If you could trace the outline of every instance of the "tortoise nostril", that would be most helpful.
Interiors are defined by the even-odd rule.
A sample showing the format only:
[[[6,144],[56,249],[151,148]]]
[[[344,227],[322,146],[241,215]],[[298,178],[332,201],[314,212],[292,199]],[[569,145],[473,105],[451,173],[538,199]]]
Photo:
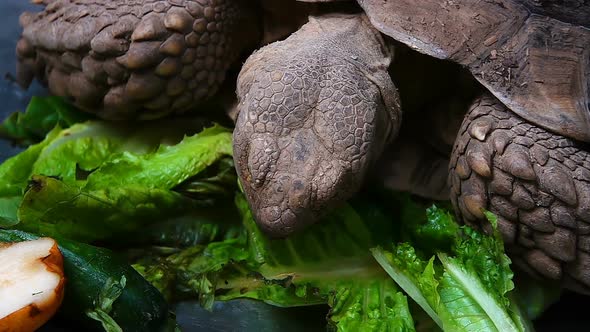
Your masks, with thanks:
[[[303,182],[300,180],[294,180],[293,183],[293,189],[296,191],[300,191],[304,190],[305,186]]]
[[[271,206],[261,209],[259,215],[259,220],[264,224],[268,225],[272,224],[280,218],[281,214],[281,210],[279,206],[273,205],[275,206]]]
[[[284,238],[305,227],[307,224],[302,222],[302,217],[297,215],[289,209],[283,210],[278,206],[270,206],[259,210],[255,219],[260,228],[264,233],[273,238]]]

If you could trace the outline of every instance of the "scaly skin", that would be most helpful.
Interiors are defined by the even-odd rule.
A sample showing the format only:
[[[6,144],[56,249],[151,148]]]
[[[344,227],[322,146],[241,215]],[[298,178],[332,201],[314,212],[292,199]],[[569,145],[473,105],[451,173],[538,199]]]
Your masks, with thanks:
[[[451,159],[449,179],[451,187],[451,198],[457,214],[466,223],[490,232],[490,225],[484,218],[482,209],[486,209],[498,215],[498,227],[504,238],[508,252],[515,263],[532,274],[552,280],[561,281],[569,288],[590,294],[590,154],[585,146],[562,136],[551,133],[524,120],[513,113],[493,97],[485,96],[475,101],[468,113],[459,132]]]
[[[49,0],[44,11],[37,13],[24,13],[20,20],[24,30],[17,47],[18,60],[17,79],[21,85],[27,86],[35,76],[45,82],[53,94],[67,97],[80,108],[108,119],[153,119],[172,113],[181,113],[190,109],[215,93],[224,79],[228,68],[241,52],[254,46],[260,38],[256,15],[247,0],[169,0],[165,1],[147,0],[138,1],[126,0]]]
[[[244,65],[238,80],[239,113],[234,134],[234,157],[238,173],[258,224],[271,236],[284,237],[315,221],[331,208],[348,198],[358,190],[370,165],[381,153],[385,144],[396,135],[400,122],[400,112],[397,93],[386,70],[392,55],[380,35],[368,22],[364,15],[341,15],[317,16],[284,41],[271,44],[252,55]]]

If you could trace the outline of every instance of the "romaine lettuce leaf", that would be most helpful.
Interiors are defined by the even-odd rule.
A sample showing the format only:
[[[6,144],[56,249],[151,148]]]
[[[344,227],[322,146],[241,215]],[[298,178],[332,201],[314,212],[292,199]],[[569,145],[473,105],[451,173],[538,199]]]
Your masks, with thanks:
[[[185,135],[203,128],[203,121],[198,119],[180,121],[176,119],[133,126],[94,121],[76,124],[64,130],[57,128],[49,133],[44,140],[5,162],[0,167],[0,174],[4,179],[0,188],[0,226],[18,228],[47,235],[57,235],[87,242],[117,238],[151,224],[199,212],[203,204],[175,191],[175,187],[188,181],[224,157],[231,156],[231,131],[216,125],[205,129],[195,135]],[[203,179],[200,184],[201,191],[206,193],[208,181],[213,179]]]
[[[47,137],[41,143],[31,146],[24,151],[8,159],[1,164],[0,165],[0,189],[0,197],[5,197],[22,196],[29,180],[35,163],[44,149],[49,144],[58,137],[60,130],[57,126],[55,129],[48,133]]]
[[[59,126],[63,128],[69,127],[75,123],[82,122],[93,117],[90,115],[79,111],[59,97],[52,96],[46,97],[32,97],[25,112],[14,112],[0,124],[0,137],[9,139],[21,145],[29,145],[41,141],[54,127]]]
[[[59,132],[58,127],[49,133],[43,142],[30,147],[17,155],[10,158],[0,164],[0,193],[0,227],[11,227],[19,223],[17,213],[22,200],[25,189],[27,187],[33,165],[38,158],[43,149],[52,141],[56,138]]]
[[[438,292],[439,281],[435,276],[434,263],[434,257],[427,261],[420,258],[416,253],[413,247],[407,244],[401,244],[393,248],[392,252],[385,251],[382,247],[372,248],[371,251],[375,259],[397,284],[427,313],[436,324],[442,328],[443,324],[437,312],[440,305],[440,296]]]
[[[34,175],[31,183],[18,210],[19,229],[39,234],[69,238],[87,242],[106,239],[124,234],[129,234],[156,222],[179,216],[199,207],[196,202],[174,192],[166,190],[136,186],[118,187],[110,187],[94,190],[85,190],[55,178]]]
[[[235,201],[242,214],[245,232],[236,238],[191,248],[167,258],[162,266],[166,272],[156,271],[152,274],[140,263],[135,267],[144,272],[148,280],[167,280],[171,274],[175,275],[175,284],[184,294],[197,293],[203,306],[211,308],[214,299],[227,300],[238,298],[249,298],[256,299],[278,306],[298,306],[325,303],[330,304],[329,323],[334,329],[342,331],[414,331],[414,325],[405,296],[370,255],[369,248],[378,244],[367,226],[367,215],[372,215],[371,227],[389,227],[390,221],[386,216],[347,204],[342,205],[320,223],[303,232],[282,240],[270,240],[259,231],[243,196],[238,194]],[[358,210],[367,214],[359,215]]]
[[[374,256],[379,263],[405,292],[420,305],[444,331],[531,331],[530,321],[513,300],[510,292],[514,289],[513,274],[510,268],[510,259],[505,255],[501,236],[497,230],[490,237],[464,226],[458,229],[450,252],[441,252],[427,260],[419,255],[409,243],[394,245],[391,251],[387,251],[382,248],[376,248],[372,250]],[[429,229],[439,229],[442,234],[447,233],[451,216],[443,210],[431,208],[429,212]],[[495,216],[487,214],[490,221],[495,226]],[[443,223],[439,227],[435,223]]]
[[[85,187],[89,189],[104,188],[111,186],[125,186],[129,185],[142,186],[148,188],[171,189],[197,174],[222,157],[232,154],[232,139],[230,131],[217,125],[206,129],[193,136],[186,137],[176,145],[162,145],[154,152],[140,155],[127,151],[103,163],[97,170],[90,174]]]
[[[271,240],[261,234],[243,196],[238,194],[235,203],[242,216],[242,226],[216,224],[213,220],[224,216],[200,219],[213,194],[233,195],[236,189],[236,179],[231,158],[231,132],[217,125],[204,129],[202,120],[179,119],[127,124],[87,121],[54,99],[35,99],[25,114],[13,115],[0,130],[25,143],[45,139],[0,166],[0,227],[15,227],[40,234],[61,236],[89,242],[99,240],[125,242],[127,235],[141,230],[143,234],[128,241],[125,245],[157,246],[139,250],[144,256],[133,266],[170,299],[197,295],[204,307],[211,308],[214,300],[252,298],[278,306],[330,305],[329,328],[341,331],[414,331],[421,313],[413,312],[417,303],[439,328],[451,331],[529,331],[530,322],[515,300],[513,275],[498,232],[485,236],[466,227],[459,227],[446,210],[433,206],[427,209],[407,196],[385,192],[372,197],[358,198],[333,210],[321,223],[284,240]],[[537,314],[545,304],[535,292],[538,305],[532,312]],[[393,215],[384,211],[395,206]],[[494,227],[494,215],[487,214]],[[414,302],[408,303],[406,293]]]

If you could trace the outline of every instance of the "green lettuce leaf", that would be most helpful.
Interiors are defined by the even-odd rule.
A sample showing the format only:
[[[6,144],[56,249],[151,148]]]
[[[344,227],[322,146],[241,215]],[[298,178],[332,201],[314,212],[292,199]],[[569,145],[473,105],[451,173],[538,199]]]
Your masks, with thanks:
[[[341,331],[414,331],[414,325],[405,296],[370,255],[369,248],[379,243],[368,226],[370,216],[371,228],[389,227],[390,221],[386,216],[364,205],[342,205],[321,222],[303,232],[282,240],[270,240],[259,231],[243,196],[237,195],[236,204],[241,211],[245,232],[234,238],[190,248],[166,258],[164,263],[160,262],[160,269],[150,274],[145,265],[137,264],[136,268],[144,272],[147,279],[156,281],[169,280],[169,275],[174,275],[176,290],[188,296],[196,293],[204,307],[211,308],[214,300],[229,300],[239,298],[252,298],[277,306],[287,307],[320,304],[329,304],[331,308],[328,318],[331,328]]]
[[[237,237],[243,232],[243,228],[240,222],[240,217],[232,202],[224,200],[220,200],[210,204],[200,206],[196,209],[190,209],[186,214],[182,214],[177,217],[169,217],[164,221],[145,227],[142,231],[131,238],[125,238],[126,245],[138,247],[151,246],[157,246],[163,248],[171,248],[184,249],[192,246],[208,244],[214,242]]]
[[[126,285],[126,279],[124,274],[119,281],[116,281],[111,278],[107,280],[106,284],[101,291],[95,304],[95,309],[86,311],[86,315],[91,318],[100,322],[106,332],[122,332],[121,328],[109,314],[112,310],[112,306],[116,299],[120,297]]]
[[[353,284],[350,288],[344,287],[338,288],[330,297],[328,302],[331,308],[330,317],[330,323],[339,331],[415,331],[414,322],[408,306],[407,298],[404,294],[398,291],[397,287],[388,281],[378,277],[374,282],[370,282],[365,284]]]
[[[19,206],[21,204],[24,192],[28,184],[34,163],[38,158],[45,147],[58,136],[59,130],[57,127],[49,133],[43,142],[32,146],[17,155],[10,158],[0,164],[0,193],[0,227],[11,227],[19,223],[17,215]]]
[[[50,236],[55,235],[87,242],[119,238],[152,224],[188,215],[198,215],[205,205],[205,200],[192,199],[175,191],[175,187],[189,183],[214,164],[231,155],[231,131],[216,125],[205,129],[197,134],[189,134],[203,127],[203,121],[198,119],[175,119],[138,125],[116,124],[98,121],[79,123],[65,129],[55,128],[44,140],[5,162],[0,167],[0,173],[4,180],[0,186],[0,227],[13,227]],[[206,179],[202,177],[197,186],[202,197],[206,196],[208,188],[213,192],[220,192],[215,183],[227,184],[236,175],[223,175],[223,182],[217,174],[208,174]],[[219,168],[229,174],[228,167]],[[235,191],[235,182],[231,184]]]
[[[0,189],[0,197],[5,197],[22,196],[32,173],[35,161],[37,160],[44,149],[54,140],[59,136],[60,128],[56,128],[48,133],[48,134],[44,141],[38,144],[31,146],[24,151],[8,159],[1,164],[0,165]]]
[[[372,250],[374,257],[397,284],[445,331],[531,331],[530,321],[513,299],[511,292],[514,288],[513,274],[510,268],[510,260],[505,254],[501,237],[497,229],[490,237],[466,227],[450,226],[452,218],[446,211],[436,208],[431,208],[428,213],[429,223],[424,227],[446,235],[450,229],[457,229],[457,233],[452,248],[449,252],[439,252],[436,256],[426,259],[416,252],[410,244],[405,243],[394,246],[390,252],[378,247]],[[496,221],[494,215],[486,214],[494,228]]]
[[[439,281],[435,276],[434,264],[434,257],[427,261],[420,258],[416,253],[413,247],[407,244],[400,244],[391,252],[386,251],[380,247],[372,248],[371,251],[375,259],[397,284],[427,313],[438,326],[442,328],[443,324],[437,312],[441,301],[438,291]]]
[[[215,126],[205,129],[194,136],[186,137],[176,145],[161,145],[155,152],[139,155],[126,151],[101,165],[96,171],[89,175],[86,185],[87,189],[105,188],[109,186],[120,186],[135,185],[150,188],[171,189],[197,174],[222,157],[232,154],[232,141],[231,132],[221,126]]]
[[[87,242],[107,239],[117,235],[130,234],[148,225],[171,218],[180,216],[200,207],[195,202],[173,191],[135,186],[119,187],[112,187],[94,190],[85,190],[55,178],[34,175],[31,183],[18,210],[19,229],[34,233],[69,238]]]
[[[0,126],[0,137],[9,139],[21,145],[29,145],[41,141],[54,127],[59,126],[63,128],[69,127],[75,123],[82,122],[92,117],[89,114],[83,113],[77,110],[61,98],[54,96],[46,97],[32,97],[25,112],[14,112],[4,120]]]
[[[191,121],[169,120],[158,123],[144,123],[140,125],[120,124],[97,121],[81,123],[60,131],[43,149],[34,163],[32,174],[61,177],[66,183],[76,183],[93,188],[105,187],[116,184],[123,185],[130,183],[137,185],[149,185],[153,188],[168,189],[158,183],[136,182],[137,177],[162,176],[161,174],[153,174],[154,169],[162,168],[164,173],[168,172],[168,181],[174,177],[178,183],[184,181],[187,172],[181,167],[189,168],[195,175],[205,165],[209,165],[212,159],[199,158],[214,155],[228,154],[227,148],[218,142],[227,143],[231,138],[226,129],[216,126],[204,130],[200,133],[183,138],[185,134],[202,128],[204,123],[196,118]],[[133,178],[124,183],[116,179],[125,178],[132,173]],[[175,178],[172,171],[185,171]],[[213,144],[204,150],[203,144]],[[195,154],[185,152],[195,148]],[[212,140],[210,132],[215,133]],[[101,175],[94,175],[97,171]]]

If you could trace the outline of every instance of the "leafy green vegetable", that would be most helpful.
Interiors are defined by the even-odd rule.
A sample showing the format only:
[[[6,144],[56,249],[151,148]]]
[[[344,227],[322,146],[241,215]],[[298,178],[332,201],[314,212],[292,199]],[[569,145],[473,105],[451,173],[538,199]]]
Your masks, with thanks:
[[[18,209],[22,201],[22,197],[18,196],[11,196],[7,197],[0,197],[0,227],[11,227],[15,225],[19,222],[17,217]]]
[[[166,280],[162,270],[175,275],[177,287],[186,294],[196,293],[205,307],[211,307],[214,299],[227,300],[246,297],[261,300],[277,306],[297,306],[327,303],[332,307],[329,317],[331,326],[340,331],[378,331],[383,330],[410,331],[414,329],[406,298],[370,255],[369,248],[377,243],[366,224],[367,215],[376,217],[379,213],[369,213],[369,209],[357,208],[368,214],[359,215],[353,206],[344,205],[337,209],[325,220],[306,231],[284,240],[270,240],[260,233],[244,198],[240,194],[236,199],[236,203],[242,213],[245,233],[238,237],[191,248],[167,258],[163,269],[154,272],[159,275],[155,279],[146,273],[148,279]],[[389,220],[381,214],[381,219],[375,218],[371,221],[371,227],[389,227]],[[142,268],[140,263],[136,268]]]
[[[459,228],[452,216],[448,211],[441,209],[434,205],[426,209],[427,221],[415,229],[415,233],[416,239],[420,241],[420,243],[428,243],[432,248],[445,249],[449,249],[455,240],[459,231]]]
[[[438,293],[438,288],[439,282],[435,277],[434,264],[434,257],[427,261],[420,259],[414,250],[414,248],[407,244],[402,244],[395,247],[392,253],[385,251],[381,248],[373,248],[371,251],[376,260],[391,277],[435,322],[438,325],[442,328],[443,324],[437,313],[440,303],[440,297]]]
[[[0,134],[26,144],[38,142],[0,166],[0,228],[13,227],[39,234],[88,242],[97,241],[125,249],[134,262],[133,270],[108,251],[78,243],[59,240],[73,284],[64,310],[87,312],[91,323],[109,331],[134,330],[146,317],[134,310],[136,305],[158,318],[153,327],[167,320],[171,329],[175,328],[174,320],[162,319],[165,305],[154,287],[146,287],[145,278],[170,301],[197,296],[205,308],[211,309],[215,300],[249,298],[284,307],[329,304],[328,328],[340,331],[412,331],[425,327],[456,331],[528,331],[532,329],[528,317],[538,315],[555,296],[541,287],[514,292],[513,274],[492,214],[486,212],[495,234],[487,236],[456,224],[451,214],[442,208],[418,203],[409,196],[382,190],[370,191],[333,210],[323,221],[303,232],[282,240],[270,240],[259,231],[243,196],[239,194],[230,202],[238,188],[232,158],[231,131],[216,125],[203,129],[204,121],[197,119],[161,120],[137,124],[90,121],[58,98],[34,98],[25,113],[14,114],[0,126]],[[23,232],[0,230],[0,238],[23,238]],[[242,224],[236,222],[235,207],[241,215]],[[527,312],[521,311],[518,303],[528,304]]]
[[[179,185],[175,187],[175,191],[179,192],[186,196],[196,199],[202,200],[217,196],[223,196],[230,199],[232,198],[236,189],[237,177],[233,160],[231,157],[225,157],[210,166],[202,172]]]
[[[233,202],[224,200],[220,200],[208,205],[189,210],[186,214],[182,214],[178,217],[169,217],[164,221],[145,227],[142,232],[138,233],[132,238],[127,237],[125,242],[127,246],[155,246],[173,248],[185,248],[198,245],[202,245],[217,241],[221,241],[239,236],[243,230],[238,212],[233,206]]]
[[[16,112],[12,114],[0,124],[0,137],[11,139],[21,145],[29,145],[40,141],[55,127],[59,125],[63,128],[71,126],[75,123],[82,122],[92,117],[89,114],[83,113],[75,109],[61,98],[53,95],[48,97],[32,97],[25,112]]]
[[[411,245],[406,243],[394,246],[392,251],[388,252],[381,248],[372,249],[374,257],[403,290],[424,309],[442,329],[452,331],[530,331],[530,323],[509,295],[514,287],[512,280],[513,274],[509,267],[510,261],[504,252],[503,244],[499,232],[495,230],[493,236],[486,236],[465,226],[460,228],[449,226],[450,215],[443,210],[432,208],[429,211],[429,223],[424,226],[430,229],[438,229],[440,233],[447,234],[453,228],[458,230],[453,246],[449,253],[440,252],[436,255],[438,260],[433,257],[427,260],[420,256]],[[490,221],[495,228],[495,216],[488,214]]]
[[[109,314],[111,312],[114,301],[121,295],[126,284],[126,279],[124,274],[118,282],[111,278],[108,279],[103,289],[99,295],[95,304],[95,308],[86,312],[87,316],[101,323],[105,331],[110,332],[122,332],[121,328]]]
[[[194,120],[179,124],[178,119],[134,127],[128,127],[96,121],[77,124],[62,130],[55,128],[42,142],[32,146],[0,166],[0,173],[6,179],[0,187],[0,226],[17,228],[51,236],[56,235],[88,242],[118,237],[154,223],[197,213],[204,205],[174,191],[175,187],[195,177],[219,160],[231,154],[231,134],[228,130],[218,126],[207,128],[192,136],[185,136],[182,129],[190,125],[197,128],[202,125],[202,121]]]
[[[377,278],[373,283],[354,285],[350,288],[339,287],[334,294],[330,297],[328,302],[332,309],[330,315],[331,323],[334,324],[339,331],[415,331],[414,322],[409,309],[406,296],[402,293],[398,291],[396,287],[385,280]]]
[[[125,152],[102,164],[100,168],[91,174],[88,178],[86,185],[88,189],[105,188],[111,186],[123,186],[132,185],[150,188],[171,189],[200,172],[220,158],[232,154],[232,142],[231,133],[226,129],[218,126],[205,129],[194,136],[184,138],[181,142],[172,146],[161,145],[156,152],[141,155]]]
[[[30,147],[19,154],[8,159],[0,165],[0,194],[0,227],[10,227],[18,224],[17,211],[22,201],[22,197],[28,182],[34,163],[39,157],[44,148],[57,137],[59,130],[57,127],[55,130],[51,131],[43,142]]]
[[[0,166],[0,179],[3,179],[0,183],[0,197],[22,196],[33,169],[34,164],[42,152],[58,135],[61,129],[57,128],[54,128],[47,136],[43,142],[32,146],[20,153],[4,161]]]
[[[69,185],[62,181],[51,177],[33,176],[31,183],[18,210],[19,228],[23,230],[44,235],[65,237],[85,241],[103,240],[124,234],[129,234],[153,223],[181,216],[199,208],[198,203],[172,191],[135,186],[119,187],[107,187],[103,189],[92,190],[82,189],[74,185]]]

